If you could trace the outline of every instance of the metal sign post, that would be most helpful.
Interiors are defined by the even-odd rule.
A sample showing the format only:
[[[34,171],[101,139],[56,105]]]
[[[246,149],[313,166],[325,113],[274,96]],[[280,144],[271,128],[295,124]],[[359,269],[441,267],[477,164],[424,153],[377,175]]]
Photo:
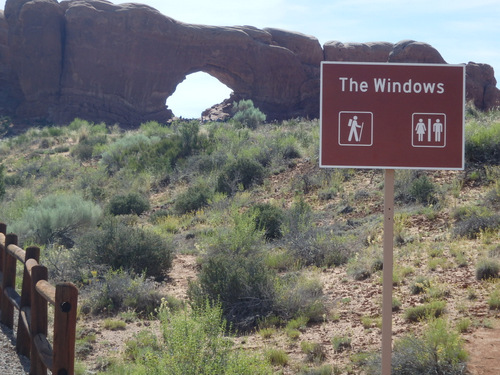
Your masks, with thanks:
[[[394,177],[395,171],[392,169],[385,169],[384,197],[384,226],[383,249],[383,283],[382,328],[382,375],[391,375],[392,334],[392,300],[393,278],[393,243],[394,207]]]

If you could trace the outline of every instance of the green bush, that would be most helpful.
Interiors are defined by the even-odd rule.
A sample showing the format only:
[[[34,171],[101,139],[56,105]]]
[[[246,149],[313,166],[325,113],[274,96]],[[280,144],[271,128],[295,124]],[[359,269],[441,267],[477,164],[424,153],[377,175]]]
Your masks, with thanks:
[[[499,164],[500,162],[500,120],[488,123],[480,123],[476,121],[471,121],[466,124],[465,131],[465,157],[468,162],[478,163]]]
[[[283,235],[281,227],[283,223],[284,219],[284,215],[281,209],[277,207],[267,203],[263,203],[254,205],[250,211],[254,216],[255,223],[257,229],[265,232],[265,236],[266,240],[270,241],[281,238]]]
[[[437,201],[436,195],[435,197],[436,189],[435,185],[426,175],[422,175],[414,180],[411,185],[409,192],[413,199],[418,203],[426,205],[435,204]]]
[[[133,192],[125,195],[116,195],[111,198],[108,207],[108,211],[113,215],[126,215],[131,214],[140,215],[145,211],[149,210],[150,206],[147,198],[137,193]]]
[[[487,259],[482,259],[477,263],[476,268],[476,280],[485,280],[499,277],[500,268],[500,264],[496,259],[491,259],[485,258]]]
[[[255,184],[262,184],[265,172],[265,171],[262,165],[256,161],[248,157],[240,157],[227,165],[219,176],[217,182],[216,191],[230,195],[232,195],[241,187],[246,190]]]
[[[115,270],[120,269],[129,270],[139,274],[145,273],[147,277],[152,277],[156,279],[163,279],[166,275],[167,271],[171,268],[174,251],[173,244],[161,236],[137,227],[129,226],[117,219],[111,217],[105,219],[103,223],[97,228],[90,230],[80,237],[76,244],[78,251],[77,258],[82,266],[106,265]]]
[[[302,266],[315,265],[319,267],[345,264],[357,250],[357,246],[350,237],[340,237],[325,228],[319,228],[314,225],[313,220],[313,213],[311,208],[307,202],[300,197],[285,214],[285,218],[283,228],[284,235],[283,239],[293,259],[297,259]]]
[[[426,329],[422,337],[417,337],[413,335],[408,335],[400,339],[396,340],[392,355],[392,366],[391,374],[396,375],[446,374],[447,375],[465,375],[467,372],[466,366],[467,356],[463,343],[458,333],[450,329],[444,319],[434,319]],[[368,360],[366,367],[367,374],[373,375],[377,375],[381,373],[381,360],[380,356],[375,356]]]
[[[465,237],[471,239],[477,238],[477,237],[482,231],[495,230],[500,227],[500,215],[495,213],[484,207],[474,207],[463,207],[456,210],[453,215],[456,221],[453,231],[455,236],[460,237]]]
[[[436,195],[437,189],[435,185],[427,175],[415,170],[400,170],[396,172],[394,189],[396,200],[405,203],[415,202],[426,205],[438,203]]]
[[[70,154],[75,157],[81,161],[87,161],[91,159],[94,155],[94,151],[95,147],[99,145],[103,145],[107,143],[107,138],[106,134],[99,134],[97,135],[89,136],[85,135],[80,137],[78,144],[71,149]]]
[[[324,304],[323,286],[318,278],[307,274],[300,275],[296,274],[290,274],[276,280],[275,285],[275,291],[274,314],[279,316],[286,320],[291,319],[302,319],[308,322],[318,322],[323,320],[327,310]]]
[[[417,322],[426,319],[433,318],[437,318],[444,314],[446,305],[446,301],[435,301],[408,308],[405,312],[405,319],[410,322]]]
[[[193,212],[198,210],[208,205],[213,196],[213,192],[212,191],[207,184],[199,184],[194,186],[190,186],[186,192],[180,194],[175,198],[174,209],[175,213],[181,215],[189,212]]]
[[[431,286],[430,280],[426,277],[424,276],[417,276],[414,281],[410,286],[410,291],[412,295],[416,295],[418,294],[425,293]]]
[[[72,247],[76,237],[84,231],[95,226],[100,219],[102,214],[100,207],[89,201],[84,200],[80,195],[74,194],[52,194],[42,199],[39,203],[25,210],[21,219],[12,224],[11,230],[20,235],[22,241],[31,241],[40,244],[60,243],[68,247]]]
[[[206,306],[189,311],[174,312],[162,305],[159,310],[159,314],[161,322],[162,338],[161,344],[152,335],[144,334],[129,344],[127,355],[129,361],[113,365],[105,372],[112,375],[125,374],[133,375],[154,374],[179,375],[271,375],[273,371],[272,367],[256,355],[246,353],[241,350],[234,350],[232,341],[225,335],[227,328],[226,322],[222,320],[222,310],[217,306],[212,307]]]
[[[254,129],[260,124],[266,121],[266,115],[257,108],[255,108],[252,100],[242,100],[237,103],[233,101],[233,120],[238,123],[251,129]]]
[[[148,316],[156,310],[160,305],[162,300],[162,296],[158,290],[159,285],[152,280],[147,278],[144,274],[140,276],[134,276],[127,272],[122,270],[110,270],[104,274],[103,278],[95,278],[91,279],[89,284],[81,289],[82,298],[80,298],[81,309],[83,313],[102,314],[115,314],[121,311],[132,310],[144,316]]]
[[[127,166],[130,163],[138,167],[140,158],[143,153],[148,152],[151,148],[153,143],[151,139],[140,133],[135,134],[129,134],[108,145],[106,149],[101,156],[100,164],[103,165],[110,175],[114,174],[122,168]]]
[[[231,323],[234,328],[244,330],[254,327],[259,319],[263,319],[272,313],[274,305],[275,296],[274,285],[275,273],[265,265],[263,252],[261,251],[262,233],[255,230],[255,225],[250,216],[237,214],[233,217],[234,226],[227,230],[221,230],[213,242],[208,244],[207,252],[202,262],[197,281],[190,284],[188,294],[193,306],[202,306],[207,299],[212,303],[220,302],[224,317]]]

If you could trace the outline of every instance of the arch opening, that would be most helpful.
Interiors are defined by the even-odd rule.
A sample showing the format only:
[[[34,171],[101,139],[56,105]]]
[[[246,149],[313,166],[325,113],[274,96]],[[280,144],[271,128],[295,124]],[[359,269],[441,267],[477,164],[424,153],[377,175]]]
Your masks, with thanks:
[[[217,79],[205,72],[197,72],[188,75],[185,80],[178,85],[175,91],[171,96],[167,98],[166,104],[176,117],[180,117],[188,119],[197,119],[201,118],[201,113],[205,110],[229,98],[233,90],[228,87]]]

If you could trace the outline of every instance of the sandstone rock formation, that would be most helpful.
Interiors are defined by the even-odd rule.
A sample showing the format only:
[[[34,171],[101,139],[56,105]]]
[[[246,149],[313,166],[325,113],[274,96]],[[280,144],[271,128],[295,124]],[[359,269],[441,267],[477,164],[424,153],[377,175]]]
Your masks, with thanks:
[[[319,116],[319,97],[320,61],[325,60],[388,62],[421,62],[445,63],[438,51],[427,44],[411,41],[396,43],[352,43],[328,42],[322,47],[316,38],[298,33],[271,28],[259,29],[249,26],[220,27],[186,24],[163,15],[149,6],[137,4],[116,5],[104,0],[75,0],[58,2],[54,0],[7,0],[4,14],[0,12],[0,116],[7,115],[20,121],[41,120],[59,123],[67,123],[76,117],[131,126],[149,120],[167,121],[173,115],[165,105],[166,100],[189,74],[200,71],[210,74],[233,90],[232,100],[251,99],[271,120],[301,116],[314,118]],[[500,104],[500,96],[492,70],[488,65],[469,63],[467,67],[467,84],[468,96],[481,110]]]

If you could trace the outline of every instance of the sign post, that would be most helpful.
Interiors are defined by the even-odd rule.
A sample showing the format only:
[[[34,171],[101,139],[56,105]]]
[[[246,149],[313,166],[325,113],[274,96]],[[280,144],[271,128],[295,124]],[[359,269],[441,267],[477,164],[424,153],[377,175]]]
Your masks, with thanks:
[[[465,65],[322,62],[321,69],[320,128],[320,167],[331,168],[373,168],[385,170],[384,205],[384,230],[382,338],[382,375],[391,375],[392,332],[393,227],[394,221],[394,176],[397,169],[463,170],[464,163]]]

